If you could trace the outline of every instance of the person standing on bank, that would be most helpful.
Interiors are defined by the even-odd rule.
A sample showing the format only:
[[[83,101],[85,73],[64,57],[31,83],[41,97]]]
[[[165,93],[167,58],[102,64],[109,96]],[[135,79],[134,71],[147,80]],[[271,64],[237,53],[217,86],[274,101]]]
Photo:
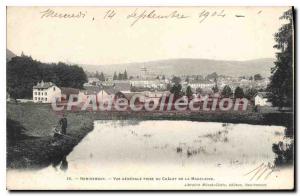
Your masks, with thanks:
[[[65,134],[64,135],[66,134],[67,124],[67,119],[65,114],[63,114],[61,119],[60,119],[58,124],[61,126],[61,134]]]

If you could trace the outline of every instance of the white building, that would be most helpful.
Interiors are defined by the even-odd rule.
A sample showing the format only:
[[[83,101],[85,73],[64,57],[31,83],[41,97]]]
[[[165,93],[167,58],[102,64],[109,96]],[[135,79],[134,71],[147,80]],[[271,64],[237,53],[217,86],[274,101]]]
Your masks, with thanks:
[[[158,80],[130,80],[130,85],[134,87],[147,88],[156,88],[154,89],[161,88],[165,88],[166,84],[165,83]]]
[[[188,84],[191,88],[195,90],[195,89],[199,88],[204,89],[208,89],[208,88],[210,89],[216,85],[214,84],[216,83],[207,81],[203,81],[201,82],[191,82]]]
[[[272,106],[272,105],[269,101],[268,103],[267,94],[264,92],[260,92],[255,96],[254,100],[255,102],[255,106]]]
[[[42,82],[38,82],[36,86],[33,86],[33,102],[36,103],[51,103],[51,102],[55,97],[59,102],[61,99],[61,89],[57,87],[54,83],[41,81]]]
[[[101,81],[97,78],[95,77],[91,77],[89,78],[88,79],[88,83],[91,84],[95,84]]]

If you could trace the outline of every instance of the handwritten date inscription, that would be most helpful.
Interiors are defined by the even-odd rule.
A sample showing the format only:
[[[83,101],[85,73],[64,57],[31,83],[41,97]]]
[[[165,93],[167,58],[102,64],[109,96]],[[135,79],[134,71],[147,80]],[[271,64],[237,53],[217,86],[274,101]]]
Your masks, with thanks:
[[[57,18],[66,19],[77,18],[77,19],[81,18],[85,18],[85,17],[87,13],[87,12],[80,11],[76,13],[65,13],[57,12],[52,9],[47,9],[45,10],[41,12],[40,11],[41,17],[42,18]]]
[[[185,19],[191,17],[187,15],[185,15],[176,10],[171,12],[167,14],[159,14],[155,9],[151,10],[146,10],[146,9],[140,12],[138,9],[136,9],[126,17],[128,18],[126,19],[133,19],[133,21],[131,24],[131,26],[135,25],[138,21],[145,19]]]
[[[62,11],[57,11],[53,8],[49,8],[40,12],[41,19],[49,18],[58,19],[83,19],[87,20],[91,19],[92,21],[97,20],[107,20],[111,21],[117,18],[122,18],[126,20],[130,21],[130,25],[131,27],[135,25],[139,22],[145,21],[172,20],[177,20],[184,21],[194,18],[195,22],[201,23],[205,21],[209,18],[223,18],[228,16],[225,10],[213,10],[203,9],[199,8],[199,10],[188,12],[185,10],[181,10],[175,9],[167,11],[159,9],[147,8],[137,8],[129,9],[127,13],[122,12],[118,12],[118,8],[111,8],[104,11],[104,13],[94,16],[86,11],[82,11],[71,12],[70,10]],[[246,17],[243,15],[233,15],[234,18],[241,18],[241,16]]]

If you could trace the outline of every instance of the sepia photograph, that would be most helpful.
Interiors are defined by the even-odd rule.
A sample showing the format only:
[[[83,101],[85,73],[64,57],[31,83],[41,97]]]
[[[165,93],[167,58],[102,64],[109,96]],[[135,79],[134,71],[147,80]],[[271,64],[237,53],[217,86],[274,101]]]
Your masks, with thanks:
[[[295,11],[293,6],[261,7],[223,7],[179,6],[151,7],[49,6],[6,6],[6,189],[11,190],[206,190],[214,191],[223,190],[239,191],[244,190],[280,190],[291,191],[295,190],[295,56],[294,52],[295,44]]]

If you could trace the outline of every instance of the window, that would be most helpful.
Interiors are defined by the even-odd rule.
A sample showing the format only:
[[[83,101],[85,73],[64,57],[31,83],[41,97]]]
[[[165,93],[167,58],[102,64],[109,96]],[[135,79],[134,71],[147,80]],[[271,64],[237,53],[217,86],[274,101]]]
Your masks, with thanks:
[[[35,100],[37,100],[37,97],[35,97]]]
[[[40,97],[38,97],[38,100],[40,100]]]
[[[40,99],[43,100],[43,97]]]
[[[40,94],[43,95],[43,92]]]
[[[40,95],[40,92],[38,92],[38,95]]]
[[[53,87],[54,92],[55,91],[55,87]]]
[[[47,101],[47,98],[45,98],[45,101]]]
[[[47,92],[43,93],[46,95],[47,95]]]
[[[37,95],[37,92],[33,93],[36,95]]]

